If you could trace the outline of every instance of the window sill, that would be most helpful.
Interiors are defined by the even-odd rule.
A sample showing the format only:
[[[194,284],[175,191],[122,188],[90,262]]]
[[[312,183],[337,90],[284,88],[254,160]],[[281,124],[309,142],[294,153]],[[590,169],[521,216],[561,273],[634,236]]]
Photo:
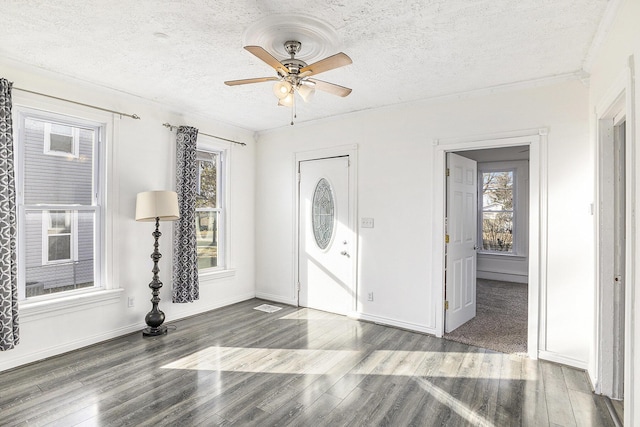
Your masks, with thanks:
[[[493,252],[482,251],[478,251],[478,255],[485,256],[492,256],[509,258],[516,259],[524,260],[528,257],[525,255],[509,253]]]
[[[236,269],[227,269],[223,270],[216,270],[208,271],[206,270],[199,272],[199,280],[203,282],[216,280],[230,277],[234,277],[236,273]]]
[[[120,289],[97,290],[70,295],[66,295],[54,298],[36,301],[28,301],[19,302],[19,313],[21,320],[34,319],[32,318],[46,317],[51,314],[59,314],[60,311],[73,311],[91,308],[91,306],[101,306],[106,303],[119,301],[124,290]]]

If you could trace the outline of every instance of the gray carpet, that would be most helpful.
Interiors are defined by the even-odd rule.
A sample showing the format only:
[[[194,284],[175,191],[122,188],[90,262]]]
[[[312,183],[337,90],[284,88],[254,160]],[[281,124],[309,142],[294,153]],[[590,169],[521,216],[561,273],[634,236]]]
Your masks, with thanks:
[[[527,322],[528,318],[527,307],[527,284],[477,279],[477,316],[450,333],[445,334],[445,338],[455,341],[505,353],[526,355],[527,347]]]

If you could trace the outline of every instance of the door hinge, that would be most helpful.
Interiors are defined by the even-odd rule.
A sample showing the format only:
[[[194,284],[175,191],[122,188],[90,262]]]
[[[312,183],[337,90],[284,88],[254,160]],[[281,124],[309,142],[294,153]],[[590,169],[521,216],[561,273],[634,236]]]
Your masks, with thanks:
[[[447,301],[446,300],[444,304],[445,310],[448,310],[449,308],[449,302]]]
[[[297,291],[300,292],[301,286],[300,287],[300,282],[297,282],[296,288],[297,286]]]
[[[445,243],[449,244],[447,243],[449,243],[450,239],[448,234],[445,234]]]
[[[450,175],[450,169],[448,168],[446,168],[446,177],[449,177]]]
[[[301,173],[297,173],[297,182],[300,183],[301,179]]]

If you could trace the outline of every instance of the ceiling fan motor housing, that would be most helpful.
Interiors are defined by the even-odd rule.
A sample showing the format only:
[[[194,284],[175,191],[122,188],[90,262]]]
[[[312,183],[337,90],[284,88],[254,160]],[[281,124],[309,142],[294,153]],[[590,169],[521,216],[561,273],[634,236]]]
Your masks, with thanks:
[[[306,62],[298,59],[295,59],[295,55],[300,51],[302,43],[298,41],[291,40],[284,43],[285,50],[289,53],[291,57],[287,59],[280,61],[284,66],[288,68],[291,74],[299,74],[300,69],[307,66]]]

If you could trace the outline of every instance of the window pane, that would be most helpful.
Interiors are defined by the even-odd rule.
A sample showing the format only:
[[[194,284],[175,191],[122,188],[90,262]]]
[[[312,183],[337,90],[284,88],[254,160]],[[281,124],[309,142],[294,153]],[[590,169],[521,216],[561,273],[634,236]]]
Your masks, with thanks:
[[[71,234],[67,235],[56,235],[48,237],[48,261],[71,260]]]
[[[73,154],[73,140],[72,136],[68,136],[51,133],[50,136],[50,143],[49,147],[51,151],[61,152],[66,153]]]
[[[31,297],[94,286],[94,257],[93,253],[95,216],[94,212],[80,212],[68,211],[68,217],[77,216],[77,237],[72,234],[60,235],[42,235],[48,231],[43,226],[44,220],[47,227],[50,220],[48,212],[39,210],[26,210],[24,228],[25,236],[25,245],[26,297]],[[78,257],[74,260],[76,250]]]
[[[513,241],[513,212],[484,212],[482,218],[482,232],[483,250],[497,251],[502,252],[508,252],[512,251]]]
[[[44,153],[45,135],[45,121],[28,118],[25,121],[25,131],[21,141],[24,145],[24,197],[26,205],[45,204],[62,204],[69,205],[74,204],[91,205],[93,201],[94,187],[94,175],[93,164],[95,131],[91,129],[78,128],[79,136],[79,157],[53,156]],[[60,140],[54,143],[58,137],[52,134],[52,143],[64,145]],[[61,126],[70,130],[71,126]]]
[[[513,210],[513,171],[501,171],[499,172],[487,172],[483,173],[483,210],[496,211]]]
[[[216,267],[218,264],[218,212],[210,211],[197,211],[196,216],[197,250],[198,258],[198,269]]]
[[[312,223],[315,240],[320,249],[326,249],[330,242],[334,231],[335,212],[334,207],[335,200],[330,186],[328,182],[325,178],[321,178],[317,184],[313,195],[312,214]]]
[[[60,234],[71,233],[71,211],[49,211],[49,225],[48,234]]]
[[[203,152],[199,151],[198,154],[198,189],[196,199],[196,208],[217,208],[218,182],[218,176],[216,168],[218,160],[218,153]]]

